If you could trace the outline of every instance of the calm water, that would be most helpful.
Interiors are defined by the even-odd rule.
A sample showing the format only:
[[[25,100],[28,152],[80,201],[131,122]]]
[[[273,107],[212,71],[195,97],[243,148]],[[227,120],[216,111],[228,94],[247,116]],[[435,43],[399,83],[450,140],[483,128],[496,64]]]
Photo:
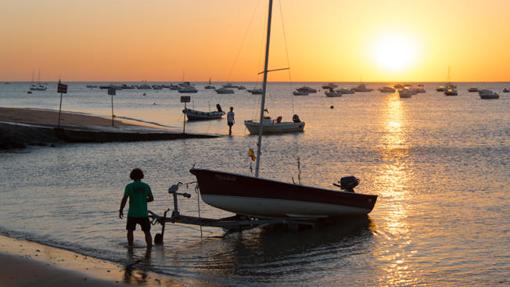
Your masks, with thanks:
[[[353,174],[362,179],[357,191],[380,195],[377,204],[368,221],[352,222],[307,231],[255,230],[221,239],[219,230],[205,229],[203,240],[198,229],[184,226],[167,226],[165,248],[155,248],[147,258],[144,248],[137,248],[131,256],[125,247],[125,222],[116,218],[123,188],[133,167],[142,167],[157,199],[149,207],[160,214],[172,203],[165,189],[177,181],[194,181],[188,171],[193,165],[250,174],[247,148],[254,148],[256,139],[248,135],[241,122],[256,116],[258,97],[241,91],[233,95],[216,95],[203,90],[192,96],[194,108],[207,109],[219,102],[225,109],[234,105],[237,121],[232,138],[162,142],[63,145],[56,148],[31,148],[22,152],[0,154],[0,230],[5,233],[59,246],[122,263],[138,262],[138,267],[184,278],[191,277],[221,285],[244,286],[405,286],[414,285],[451,286],[509,286],[510,280],[510,94],[501,94],[500,100],[486,101],[466,91],[470,84],[460,84],[458,97],[447,97],[434,91],[435,84],[426,84],[427,93],[401,100],[395,94],[363,93],[328,99],[322,93],[304,97],[290,97],[290,91],[300,85],[273,84],[268,104],[271,115],[289,119],[295,111],[306,123],[305,133],[298,135],[272,136],[265,138],[261,173],[265,177],[288,181],[297,176],[296,157],[301,159],[303,183],[328,187],[341,176]],[[121,91],[116,98],[116,114],[181,127],[182,117],[178,92],[158,91]],[[57,108],[59,97],[52,92],[25,94],[28,84],[0,85],[0,106]],[[70,85],[71,93],[64,98],[63,109],[109,115],[109,99],[102,91],[86,89],[84,83]],[[224,121],[188,124],[189,131],[225,134],[227,129]],[[190,185],[193,198],[180,201],[183,213],[197,215],[197,196]],[[202,215],[210,217],[219,217],[228,214],[201,203]],[[476,84],[500,91],[509,84]],[[136,233],[137,245],[143,246],[143,236]],[[155,225],[153,234],[160,230]]]

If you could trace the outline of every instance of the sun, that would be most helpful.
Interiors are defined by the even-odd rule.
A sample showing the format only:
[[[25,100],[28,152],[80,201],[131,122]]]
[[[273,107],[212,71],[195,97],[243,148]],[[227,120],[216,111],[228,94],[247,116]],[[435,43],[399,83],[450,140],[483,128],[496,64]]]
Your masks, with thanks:
[[[383,36],[376,37],[372,45],[372,55],[373,59],[378,66],[385,71],[390,72],[402,72],[411,67],[416,62],[418,54],[417,45],[413,38],[402,35],[381,35]]]

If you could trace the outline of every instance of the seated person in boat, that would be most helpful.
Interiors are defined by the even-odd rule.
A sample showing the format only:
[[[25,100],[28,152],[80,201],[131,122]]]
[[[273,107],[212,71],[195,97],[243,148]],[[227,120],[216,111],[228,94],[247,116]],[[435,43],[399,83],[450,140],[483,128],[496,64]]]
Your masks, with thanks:
[[[223,112],[222,108],[220,104],[217,104],[216,107],[218,112]]]
[[[281,123],[282,121],[282,116],[278,116],[276,120],[276,123]]]
[[[128,245],[133,247],[133,232],[136,228],[137,223],[140,226],[145,235],[146,244],[148,248],[152,246],[152,239],[150,231],[150,227],[151,225],[148,216],[148,202],[152,202],[154,199],[149,185],[141,181],[144,177],[143,171],[137,167],[130,172],[130,178],[134,181],[126,185],[124,192],[119,211],[119,218],[123,219],[123,211],[128,199],[129,199],[129,205],[127,222],[126,226]]]
[[[294,114],[292,119],[294,123],[298,123],[301,122],[301,121],[298,115],[296,114]]]

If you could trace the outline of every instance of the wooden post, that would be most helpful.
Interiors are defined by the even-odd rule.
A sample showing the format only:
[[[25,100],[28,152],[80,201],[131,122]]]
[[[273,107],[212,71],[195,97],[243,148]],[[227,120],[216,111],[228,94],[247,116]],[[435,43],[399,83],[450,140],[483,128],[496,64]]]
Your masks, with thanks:
[[[62,84],[61,80],[59,78],[59,81],[57,85],[57,92],[60,93],[60,102],[59,107],[58,124],[58,128],[62,127],[61,126],[61,112],[62,108],[63,94],[67,93],[67,86],[66,84]]]
[[[189,96],[181,96],[180,101],[182,103],[184,103],[183,122],[183,134],[185,134],[186,122],[186,121],[187,103],[191,101],[191,97]]]
[[[60,101],[59,108],[58,123],[58,128],[62,127],[61,126],[61,113],[62,103],[63,97],[63,93],[60,93]]]
[[[114,106],[113,97],[113,93],[111,96],[111,104],[112,120],[112,127],[114,127]]]
[[[111,86],[108,90],[108,94],[111,95],[111,105],[112,121],[112,127],[114,127],[114,104],[113,97],[116,93],[116,89],[112,87]]]
[[[185,134],[186,120],[186,113],[184,113],[183,116],[183,134]],[[188,109],[187,108],[186,102],[184,102],[184,110]]]

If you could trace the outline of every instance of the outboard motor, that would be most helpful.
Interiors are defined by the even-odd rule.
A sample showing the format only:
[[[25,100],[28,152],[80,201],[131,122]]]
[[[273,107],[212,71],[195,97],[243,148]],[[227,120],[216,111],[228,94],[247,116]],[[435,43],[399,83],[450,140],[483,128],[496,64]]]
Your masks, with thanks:
[[[359,185],[359,179],[354,176],[345,176],[347,177],[342,177],[340,181],[340,188],[347,191],[352,192],[354,192],[354,188]]]

